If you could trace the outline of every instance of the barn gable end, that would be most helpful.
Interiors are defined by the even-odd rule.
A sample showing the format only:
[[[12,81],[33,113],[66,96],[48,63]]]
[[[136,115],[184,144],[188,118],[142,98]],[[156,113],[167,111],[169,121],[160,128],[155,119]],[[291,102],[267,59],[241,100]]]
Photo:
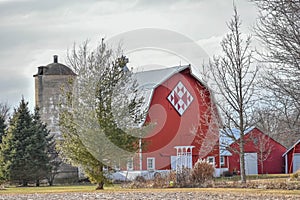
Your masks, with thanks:
[[[284,169],[284,162],[281,156],[287,149],[282,145],[264,133],[259,129],[255,127],[249,129],[245,135],[245,144],[244,148],[245,156],[245,168],[247,174],[275,174],[282,173]],[[232,143],[229,148],[232,156],[228,156],[229,164],[229,171],[238,173],[240,170],[240,160],[239,162],[240,157],[238,153],[234,152],[233,149],[239,149],[238,144],[239,140]]]
[[[155,123],[155,128],[143,140],[147,145],[142,154],[142,158],[137,159],[142,161],[142,166],[136,166],[135,170],[149,170],[149,165],[154,166],[150,163],[155,162],[155,170],[169,170],[179,165],[183,165],[190,168],[199,159],[209,159],[217,168],[220,166],[219,159],[219,127],[217,115],[211,92],[192,72],[192,69],[190,65],[171,68],[168,70],[169,74],[166,73],[166,70],[156,70],[138,74],[137,79],[141,88],[148,93],[149,101],[148,103],[149,109],[146,122]],[[147,78],[154,79],[159,82],[146,80]],[[157,77],[164,77],[160,82]],[[164,71],[166,74],[162,74]]]

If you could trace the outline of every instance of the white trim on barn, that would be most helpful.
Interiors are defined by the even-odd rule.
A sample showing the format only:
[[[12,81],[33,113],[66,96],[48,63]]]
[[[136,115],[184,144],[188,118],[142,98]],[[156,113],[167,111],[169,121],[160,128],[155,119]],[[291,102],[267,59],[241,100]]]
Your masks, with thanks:
[[[296,148],[296,147],[300,142],[300,140],[299,140],[291,146],[291,147],[281,156],[285,158],[285,173],[288,174],[289,172],[289,164],[288,153],[295,148]],[[292,154],[292,159],[291,163],[293,166],[293,174],[294,172],[294,159],[295,159],[294,155],[298,153],[293,154],[295,153]]]
[[[192,165],[192,149],[195,147],[193,146],[177,146],[173,147],[175,148],[177,153],[176,162],[176,171],[180,171],[184,168],[189,168],[190,170],[193,166]]]
[[[155,157],[148,157],[147,160],[147,170],[153,171],[154,169],[155,171]]]
[[[287,175],[288,171],[288,159],[287,155],[288,154],[284,155],[285,159],[285,172]]]

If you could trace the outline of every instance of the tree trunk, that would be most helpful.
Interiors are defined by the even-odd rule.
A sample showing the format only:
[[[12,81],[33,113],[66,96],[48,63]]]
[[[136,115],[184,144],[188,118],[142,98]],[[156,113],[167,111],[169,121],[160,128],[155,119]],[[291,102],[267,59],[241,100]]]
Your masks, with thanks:
[[[53,186],[53,180],[55,179],[50,178],[49,180],[48,178],[48,182],[49,186]]]
[[[240,140],[240,171],[241,181],[242,183],[246,183],[246,179],[245,166],[245,159],[244,144],[244,135],[241,135]]]
[[[102,182],[98,183],[97,184],[96,190],[103,190],[104,188],[104,183]]]
[[[27,180],[22,180],[22,185],[23,187],[27,187],[28,185],[28,184]]]
[[[36,180],[36,187],[39,187],[40,185],[40,181],[38,180]]]

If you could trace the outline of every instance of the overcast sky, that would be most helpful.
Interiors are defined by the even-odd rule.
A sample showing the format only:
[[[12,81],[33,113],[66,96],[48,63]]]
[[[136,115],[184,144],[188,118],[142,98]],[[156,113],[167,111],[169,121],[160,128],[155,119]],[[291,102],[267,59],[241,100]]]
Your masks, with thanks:
[[[8,0],[0,0],[0,98],[0,102],[6,102],[13,107],[17,106],[22,96],[30,103],[30,107],[34,107],[34,80],[32,76],[37,72],[37,66],[46,65],[53,61],[53,55],[58,54],[60,63],[64,63],[67,52],[75,42],[81,44],[84,40],[89,39],[93,42],[99,41],[103,37],[107,39],[124,32],[144,28],[156,28],[170,30],[181,34],[196,42],[211,56],[219,52],[219,42],[228,31],[226,24],[231,18],[233,11],[232,0],[114,0]],[[236,0],[236,4],[243,23],[243,31],[249,34],[256,19],[256,8],[247,0]],[[136,53],[129,56],[132,65],[141,65],[142,55]],[[162,61],[163,65],[167,65],[169,61]],[[175,61],[181,63],[180,59]],[[174,64],[170,60],[170,65]]]

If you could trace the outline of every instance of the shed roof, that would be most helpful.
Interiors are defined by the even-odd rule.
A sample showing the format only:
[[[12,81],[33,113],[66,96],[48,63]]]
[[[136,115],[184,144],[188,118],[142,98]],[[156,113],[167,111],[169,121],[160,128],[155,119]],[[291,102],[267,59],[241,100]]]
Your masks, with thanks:
[[[288,153],[300,143],[300,139],[290,147],[282,156],[283,157]]]
[[[237,141],[240,137],[240,130],[236,128],[234,128],[230,129],[220,130],[220,155],[223,156],[231,156],[232,154],[227,149],[227,147],[234,143],[235,141],[234,139],[228,136],[228,135],[232,135]],[[255,127],[249,127],[251,128],[246,129],[244,133],[244,135],[245,135],[252,131]]]

